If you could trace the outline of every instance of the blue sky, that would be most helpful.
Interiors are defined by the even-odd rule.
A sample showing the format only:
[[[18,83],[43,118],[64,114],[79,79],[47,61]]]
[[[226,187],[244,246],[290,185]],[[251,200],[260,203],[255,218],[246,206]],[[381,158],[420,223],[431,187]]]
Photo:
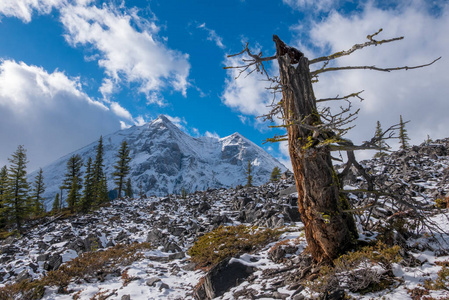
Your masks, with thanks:
[[[359,142],[373,135],[377,119],[386,128],[398,121],[400,113],[409,122],[408,129],[413,144],[421,143],[429,133],[431,138],[448,137],[447,98],[449,91],[449,65],[445,56],[449,51],[449,1],[362,1],[302,0],[254,1],[248,0],[210,1],[138,0],[126,1],[64,0],[0,0],[0,165],[4,165],[19,143],[28,149],[30,171],[46,164],[107,134],[128,126],[143,124],[165,113],[185,131],[194,136],[210,135],[224,137],[237,131],[249,138],[288,165],[285,144],[262,145],[262,141],[276,133],[255,117],[266,112],[272,97],[265,89],[266,83],[257,75],[235,79],[235,70],[223,70],[223,66],[239,64],[236,58],[226,59],[227,54],[239,52],[245,43],[268,56],[274,54],[272,35],[277,34],[287,43],[298,48],[310,58],[348,49],[355,43],[364,42],[367,35],[384,28],[381,38],[405,36],[405,41],[365,50],[335,62],[336,66],[353,65],[400,66],[426,63],[440,56],[444,57],[436,65],[415,71],[388,73],[349,71],[323,75],[315,86],[316,98],[326,98],[364,90],[362,103],[354,103],[361,111],[355,129],[347,136]],[[276,63],[266,66],[272,74],[276,74]]]

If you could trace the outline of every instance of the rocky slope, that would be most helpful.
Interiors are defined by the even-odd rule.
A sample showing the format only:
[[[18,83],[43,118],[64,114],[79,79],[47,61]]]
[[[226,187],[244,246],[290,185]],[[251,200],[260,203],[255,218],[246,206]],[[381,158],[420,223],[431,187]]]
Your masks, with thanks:
[[[292,177],[276,183],[269,183],[259,187],[232,189],[213,189],[188,195],[185,199],[178,197],[149,197],[113,201],[109,207],[104,207],[94,213],[62,219],[47,220],[19,238],[10,237],[2,242],[0,260],[0,281],[2,285],[32,278],[37,278],[86,252],[99,251],[119,243],[148,242],[154,247],[143,252],[144,256],[128,265],[118,266],[116,270],[107,274],[98,273],[73,280],[64,291],[52,286],[46,286],[43,299],[88,299],[108,295],[107,299],[187,299],[212,297],[218,299],[341,299],[345,293],[356,299],[419,299],[418,293],[436,298],[449,297],[447,290],[431,290],[423,288],[425,280],[435,280],[442,269],[442,261],[449,260],[448,252],[449,222],[447,209],[432,209],[436,197],[443,197],[448,194],[449,138],[414,147],[407,151],[396,152],[386,157],[362,162],[370,174],[378,174],[378,180],[386,182],[390,189],[408,196],[409,201],[418,201],[428,208],[427,220],[437,225],[438,229],[429,227],[419,228],[401,242],[403,261],[399,263],[392,263],[393,283],[386,288],[365,293],[353,291],[349,287],[320,293],[314,292],[304,285],[304,279],[314,276],[310,257],[303,250],[307,247],[297,209]],[[245,253],[225,261],[206,275],[205,271],[195,269],[186,252],[199,237],[221,225],[242,225],[276,228],[286,225],[288,230],[275,241],[254,252]],[[396,237],[397,232],[386,225],[392,216],[397,216],[398,205],[381,198],[371,211],[370,224],[366,225],[367,211],[357,217],[361,241],[372,240],[381,234],[381,228],[387,228]],[[367,183],[355,172],[345,181],[346,189],[363,188]],[[375,200],[353,192],[350,196],[353,206],[364,206]],[[223,283],[221,274],[232,275],[232,283]],[[366,268],[376,273],[375,267]]]
[[[246,174],[247,162],[251,161],[253,168],[252,173],[254,186],[267,182],[274,167],[279,167],[285,172],[285,167],[261,148],[238,133],[220,139],[207,137],[193,138],[182,131],[171,122],[165,116],[161,115],[156,120],[142,126],[135,126],[103,137],[105,171],[108,177],[108,187],[113,190],[114,184],[111,174],[115,171],[113,167],[117,160],[116,156],[121,143],[125,139],[130,147],[131,164],[131,180],[135,195],[143,192],[147,195],[164,196],[173,193],[180,194],[183,189],[189,192],[214,188],[230,187],[246,183]],[[50,209],[55,196],[59,191],[69,157],[74,154],[79,154],[85,163],[90,156],[94,161],[98,142],[95,142],[57,160],[53,163],[43,168],[46,191],[44,195],[46,207]],[[28,178],[33,179],[36,174],[32,173]]]

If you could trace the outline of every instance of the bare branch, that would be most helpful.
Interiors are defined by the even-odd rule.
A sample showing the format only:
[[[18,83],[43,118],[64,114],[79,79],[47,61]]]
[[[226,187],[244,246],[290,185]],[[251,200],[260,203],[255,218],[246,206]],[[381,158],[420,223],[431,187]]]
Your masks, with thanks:
[[[350,94],[343,97],[339,97],[337,94],[337,96],[333,98],[329,98],[317,99],[316,101],[317,103],[329,101],[346,100],[347,100],[352,97],[355,97],[360,99],[360,101],[361,101],[365,100],[360,96],[360,94],[365,91],[363,89],[362,91]]]
[[[250,70],[246,76],[247,76],[256,71],[259,73],[266,75],[268,80],[272,80],[267,72],[263,63],[269,61],[276,59],[276,56],[266,57],[262,57],[262,51],[258,54],[252,54],[248,47],[248,42],[242,51],[238,53],[229,55],[227,56],[228,58],[237,56],[241,55],[245,53],[253,59],[241,59],[245,64],[241,66],[227,66],[222,69],[238,69],[240,70],[239,74],[236,79],[240,77],[240,75],[246,71],[251,67],[254,66],[254,69]]]
[[[311,72],[312,75],[315,76],[322,73],[327,72],[345,70],[355,70],[359,69],[370,70],[380,71],[387,72],[401,70],[409,70],[421,68],[432,65],[433,64],[437,61],[441,59],[441,57],[440,57],[430,62],[431,63],[415,66],[410,67],[408,66],[399,67],[387,68],[379,68],[375,66],[352,66],[340,67],[336,67],[321,69]]]
[[[364,48],[370,46],[375,45],[375,46],[395,41],[401,40],[405,37],[400,37],[389,39],[378,41],[373,39],[373,37],[380,33],[382,30],[381,28],[380,30],[372,35],[368,35],[367,38],[369,41],[365,43],[361,44],[355,44],[351,49],[344,51],[337,52],[328,56],[325,56],[314,59],[310,61],[309,60],[309,65],[316,63],[325,61],[329,61],[340,57],[349,55],[356,51]]]

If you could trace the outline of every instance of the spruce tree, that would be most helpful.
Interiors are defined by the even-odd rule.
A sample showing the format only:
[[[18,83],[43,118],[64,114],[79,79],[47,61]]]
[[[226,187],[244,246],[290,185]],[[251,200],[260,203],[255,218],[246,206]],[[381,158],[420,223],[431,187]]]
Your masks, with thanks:
[[[67,171],[65,175],[64,181],[63,183],[64,189],[68,190],[67,202],[69,210],[74,213],[75,206],[77,206],[79,202],[80,198],[80,191],[82,187],[82,174],[81,170],[83,162],[81,157],[79,154],[75,154],[70,157],[67,163]]]
[[[281,170],[278,166],[274,167],[272,171],[270,180],[273,181],[278,181],[280,178],[281,174]]]
[[[76,176],[75,176],[72,181],[72,186],[70,190],[67,198],[68,208],[69,208],[71,213],[73,213],[75,209],[75,208],[79,203],[80,195],[80,191],[81,187],[80,182],[81,180]]]
[[[60,201],[59,193],[57,193],[54,200],[52,208],[52,212],[54,213],[59,212],[61,208]]]
[[[377,139],[376,145],[379,149],[379,150],[374,156],[375,158],[380,157],[387,155],[385,152],[383,152],[385,149],[389,149],[391,147],[384,141],[386,140],[382,139],[383,130],[382,130],[380,121],[377,121],[375,136]]]
[[[43,181],[44,177],[43,176],[43,171],[41,167],[35,179],[31,197],[32,197],[33,201],[33,211],[34,215],[38,216],[45,212],[45,210],[42,202],[43,200],[42,195],[45,191],[45,186]]]
[[[107,202],[109,199],[107,183],[107,178],[105,174],[104,174],[102,179],[100,180],[99,187],[99,198],[100,202],[98,203],[101,204]]]
[[[402,115],[400,115],[400,124],[399,132],[400,148],[401,150],[405,150],[409,148],[409,143],[407,142],[411,139],[408,136],[407,131],[405,128],[405,124],[408,122],[403,122]]]
[[[117,155],[118,160],[116,164],[114,167],[116,171],[113,173],[114,181],[117,187],[118,191],[118,198],[122,197],[121,196],[121,193],[124,188],[125,180],[126,176],[128,175],[130,171],[130,167],[129,165],[131,158],[129,155],[130,153],[127,142],[123,141]]]
[[[126,190],[125,192],[126,196],[130,197],[131,198],[133,197],[133,193],[132,189],[131,178],[128,178],[126,185]]]
[[[93,166],[93,193],[94,197],[93,202],[97,205],[108,201],[107,192],[108,191],[104,192],[104,188],[107,187],[105,180],[105,176],[103,168],[104,168],[103,161],[104,150],[103,145],[103,140],[101,135],[96,151],[96,157]],[[105,196],[106,193],[106,198]]]
[[[21,144],[9,159],[10,165],[8,172],[8,188],[10,196],[5,200],[10,209],[11,215],[16,225],[19,232],[22,232],[22,226],[23,222],[29,215],[31,209],[31,205],[28,197],[29,187],[26,176],[27,175],[26,168],[27,160],[25,148]]]
[[[94,198],[94,179],[92,163],[92,159],[90,156],[86,164],[86,173],[84,179],[85,184],[84,189],[83,196],[80,203],[80,208],[82,212],[88,212],[92,206],[92,205]]]
[[[0,229],[2,229],[6,227],[8,218],[8,207],[6,204],[6,200],[8,193],[8,180],[7,167],[5,164],[0,171]]]
[[[248,163],[246,172],[247,176],[247,180],[246,187],[251,187],[252,185],[252,178],[253,178],[251,174],[252,174],[252,168],[250,160],[248,160]]]

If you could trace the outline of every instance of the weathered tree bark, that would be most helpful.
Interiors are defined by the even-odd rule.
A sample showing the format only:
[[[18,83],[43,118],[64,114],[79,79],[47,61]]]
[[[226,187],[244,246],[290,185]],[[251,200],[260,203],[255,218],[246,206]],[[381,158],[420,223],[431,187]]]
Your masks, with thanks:
[[[332,164],[329,146],[315,147],[316,135],[320,133],[305,128],[301,123],[314,126],[321,123],[320,117],[317,111],[316,102],[312,86],[308,59],[298,51],[292,51],[293,48],[287,46],[274,34],[273,39],[276,44],[276,50],[283,96],[282,106],[284,121],[287,128],[289,147],[289,153],[291,158],[298,194],[299,209],[304,226],[309,249],[314,259],[320,262],[329,262],[338,257],[338,255],[354,246],[358,236],[354,220],[352,214],[344,211],[350,208],[346,196],[340,193],[338,177]],[[295,68],[292,63],[299,63]]]

